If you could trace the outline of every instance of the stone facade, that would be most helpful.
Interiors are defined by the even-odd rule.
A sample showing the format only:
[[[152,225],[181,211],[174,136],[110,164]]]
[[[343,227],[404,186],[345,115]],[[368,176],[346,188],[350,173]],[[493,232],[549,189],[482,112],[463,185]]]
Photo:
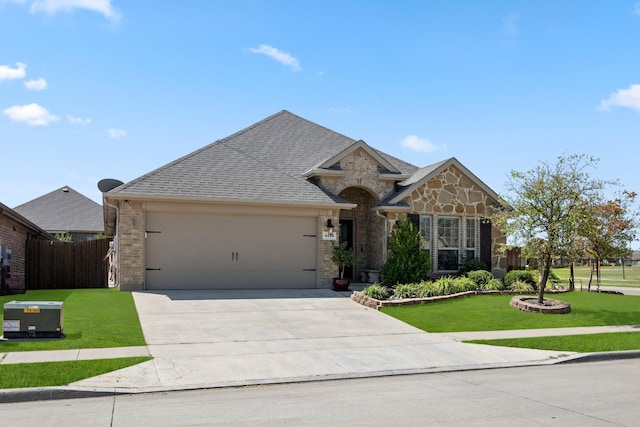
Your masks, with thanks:
[[[354,233],[354,250],[358,261],[353,272],[355,281],[358,281],[360,271],[364,269],[380,269],[383,261],[384,220],[375,214],[373,209],[383,197],[393,191],[394,187],[393,181],[380,180],[380,165],[364,148],[358,148],[340,160],[339,165],[343,173],[339,176],[320,176],[320,181],[323,186],[334,194],[358,206],[351,210],[341,210],[338,219],[353,219]],[[337,227],[340,220],[334,220]],[[323,286],[327,286],[326,282],[322,281]]]
[[[324,187],[336,195],[340,194],[344,190],[350,187],[364,188],[376,197],[378,201],[395,189],[393,181],[384,181],[380,179],[380,166],[376,160],[362,148],[358,149],[346,156],[340,160],[340,168],[344,173],[340,176],[324,176],[319,179]]]
[[[396,222],[410,214],[428,215],[432,217],[433,230],[432,235],[437,236],[437,218],[442,217],[452,217],[461,218],[459,223],[461,234],[459,251],[460,261],[466,252],[465,244],[468,232],[466,218],[477,219],[474,239],[476,243],[476,257],[479,257],[480,230],[479,219],[490,217],[495,200],[475,182],[454,165],[451,165],[421,186],[413,190],[405,200],[409,207],[406,211],[386,212],[387,224],[376,213],[373,209],[378,203],[395,190],[393,181],[381,179],[380,163],[362,148],[358,149],[341,159],[339,164],[342,175],[331,175],[319,177],[321,184],[336,195],[357,205],[354,210],[342,210],[339,217],[353,219],[355,230],[354,244],[358,262],[354,273],[356,279],[361,269],[379,269],[385,261],[385,229],[389,237]],[[496,277],[503,277],[506,272],[506,257],[496,249],[507,240],[498,229],[492,226],[492,240],[491,269]],[[438,250],[432,250],[433,271],[437,270],[438,262]],[[326,284],[322,278],[321,283]]]
[[[412,193],[408,201],[412,212],[421,213],[429,213],[453,215],[478,216],[485,216],[490,211],[490,207],[495,201],[490,199],[486,193],[454,166],[451,166]]]

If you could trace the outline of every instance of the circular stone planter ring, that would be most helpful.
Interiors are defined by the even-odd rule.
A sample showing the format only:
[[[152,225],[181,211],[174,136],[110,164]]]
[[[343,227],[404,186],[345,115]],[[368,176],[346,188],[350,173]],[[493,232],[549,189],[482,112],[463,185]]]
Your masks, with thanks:
[[[571,305],[562,301],[551,299],[544,299],[542,304],[538,304],[538,298],[524,295],[514,296],[510,302],[510,306],[522,311],[549,314],[565,314],[571,312]]]

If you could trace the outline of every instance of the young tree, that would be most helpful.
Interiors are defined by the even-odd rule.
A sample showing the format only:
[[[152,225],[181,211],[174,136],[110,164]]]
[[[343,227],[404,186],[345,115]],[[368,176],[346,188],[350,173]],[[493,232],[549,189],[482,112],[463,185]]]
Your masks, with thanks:
[[[389,239],[389,254],[386,263],[382,266],[381,273],[383,283],[388,286],[394,287],[399,284],[404,284],[420,282],[426,278],[431,269],[431,263],[429,255],[426,251],[421,250],[419,232],[409,219],[404,219],[397,222],[396,227]]]
[[[627,253],[629,243],[635,239],[638,222],[638,212],[634,211],[631,207],[637,195],[635,192],[623,191],[613,200],[596,199],[587,201],[590,205],[582,227],[579,232],[587,241],[588,252],[596,259],[596,275],[598,288],[601,283],[600,267],[602,259],[623,257]]]
[[[609,182],[590,178],[589,172],[597,163],[598,159],[585,155],[559,156],[556,164],[543,162],[537,167],[527,172],[512,171],[506,186],[508,193],[503,205],[510,207],[499,212],[492,218],[496,225],[524,248],[526,257],[540,259],[541,276],[538,292],[538,303],[543,304],[545,287],[549,277],[553,259],[563,253],[569,252],[573,241],[589,214],[589,204],[584,201],[598,199],[601,192]]]

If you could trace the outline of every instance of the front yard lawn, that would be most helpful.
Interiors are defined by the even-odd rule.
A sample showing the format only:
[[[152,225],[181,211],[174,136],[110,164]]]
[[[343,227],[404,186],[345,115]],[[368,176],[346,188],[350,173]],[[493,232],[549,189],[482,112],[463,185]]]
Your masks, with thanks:
[[[569,314],[556,315],[521,312],[509,306],[512,295],[480,295],[435,303],[382,308],[382,312],[428,332],[455,332],[574,327],[588,326],[627,325],[640,325],[640,296],[626,296],[611,294],[576,292],[557,294],[545,294],[546,298],[558,299],[572,304],[572,310]]]
[[[0,341],[0,353],[16,351],[54,350],[88,348],[99,348],[137,346],[145,346],[145,341],[131,292],[123,292],[116,289],[65,289],[63,290],[39,290],[29,291],[25,294],[2,296],[0,300],[1,305],[12,300],[23,301],[64,301],[64,328],[65,338],[61,339],[36,340],[28,341]]]

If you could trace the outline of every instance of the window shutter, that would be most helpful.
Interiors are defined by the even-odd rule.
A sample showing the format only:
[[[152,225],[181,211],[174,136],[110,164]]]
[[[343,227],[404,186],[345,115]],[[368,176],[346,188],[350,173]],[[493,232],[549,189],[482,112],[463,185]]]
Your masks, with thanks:
[[[414,225],[415,229],[419,231],[420,229],[420,215],[418,214],[408,214],[408,218],[412,223]]]
[[[480,260],[486,264],[486,265],[490,272],[492,269],[492,239],[491,232],[492,226],[490,221],[486,218],[482,218],[480,222]]]

